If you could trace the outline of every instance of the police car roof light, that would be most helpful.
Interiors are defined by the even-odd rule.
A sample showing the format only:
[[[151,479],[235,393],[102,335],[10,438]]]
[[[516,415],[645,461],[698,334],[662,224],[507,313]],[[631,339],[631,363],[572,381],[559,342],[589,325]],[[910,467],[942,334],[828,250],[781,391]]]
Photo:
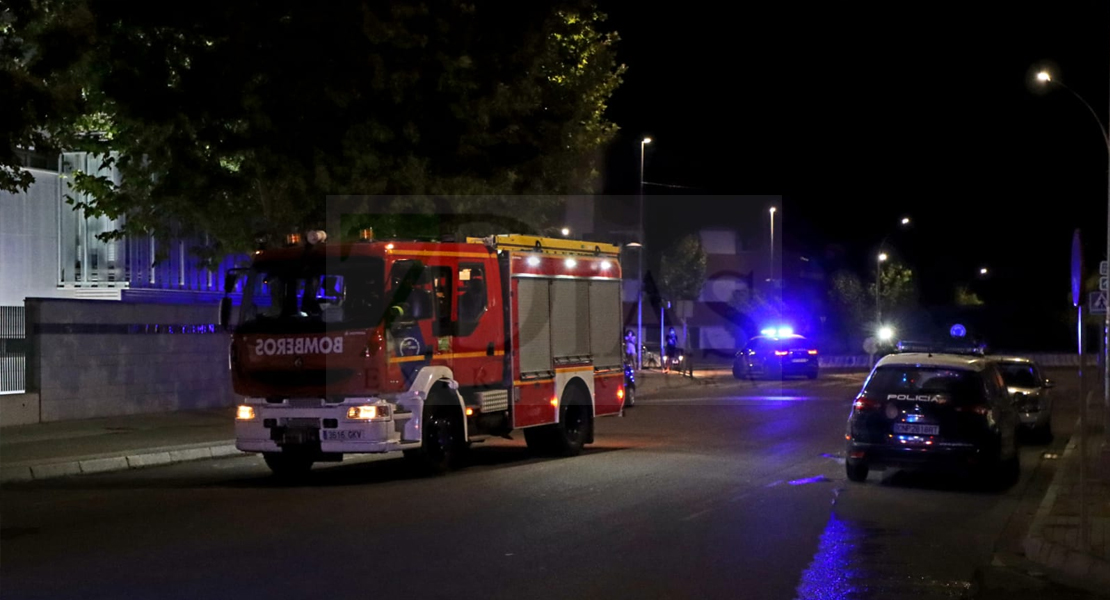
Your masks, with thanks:
[[[981,356],[985,355],[985,349],[981,346],[969,345],[965,346],[943,345],[917,341],[906,341],[904,340],[897,343],[896,351],[900,353],[913,352],[917,353],[970,355]]]

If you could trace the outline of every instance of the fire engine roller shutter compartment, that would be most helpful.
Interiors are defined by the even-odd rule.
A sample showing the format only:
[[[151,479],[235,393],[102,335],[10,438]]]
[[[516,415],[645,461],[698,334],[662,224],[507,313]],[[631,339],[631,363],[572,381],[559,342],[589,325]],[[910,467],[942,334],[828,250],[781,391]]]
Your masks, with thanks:
[[[578,280],[556,280],[552,282],[551,303],[551,321],[555,326],[553,334],[553,356],[557,362],[582,362],[588,359],[590,351],[589,282]]]
[[[549,281],[541,279],[517,278],[519,323],[520,367],[521,374],[544,372],[552,372],[551,335],[549,316],[550,307],[549,296]]]
[[[589,288],[589,305],[590,346],[595,368],[618,368],[622,366],[621,345],[622,341],[620,316],[621,312],[620,281],[591,281]]]

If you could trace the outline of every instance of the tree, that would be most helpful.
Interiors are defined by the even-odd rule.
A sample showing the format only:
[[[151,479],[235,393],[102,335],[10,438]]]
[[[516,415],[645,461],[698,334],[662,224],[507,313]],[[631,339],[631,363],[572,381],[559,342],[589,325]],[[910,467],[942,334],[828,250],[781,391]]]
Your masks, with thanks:
[[[964,284],[956,286],[955,295],[955,303],[959,306],[982,306],[984,303],[975,292],[971,290],[970,286]]]
[[[326,11],[307,4],[244,0],[203,6],[155,3],[134,5],[105,0],[54,0],[39,24],[24,29],[31,42],[52,57],[51,72],[82,90],[83,103],[68,113],[59,135],[67,147],[104,154],[120,170],[120,185],[99,173],[78,174],[74,186],[95,198],[84,208],[89,215],[125,219],[117,235],[140,231],[166,237],[209,237],[212,245],[199,251],[212,256],[252,248],[256,240],[278,241],[288,232],[324,226],[335,198],[368,195],[386,198],[369,220],[383,228],[462,230],[461,214],[499,214],[543,224],[559,203],[554,197],[521,199],[519,195],[555,195],[594,192],[602,149],[617,131],[603,114],[624,70],[613,54],[617,35],[599,31],[605,16],[585,1],[468,3],[461,0],[332,3]],[[62,22],[75,23],[63,37],[34,36]],[[401,214],[437,215],[436,219],[400,219]],[[99,125],[88,136],[90,119]]]
[[[80,98],[80,89],[67,85],[56,71],[57,53],[49,50],[54,45],[49,43],[47,49],[36,49],[33,41],[48,42],[59,37],[71,37],[66,32],[80,25],[81,14],[44,21],[41,17],[58,4],[50,0],[10,0],[0,7],[0,88],[4,101],[4,110],[0,111],[0,190],[16,193],[26,190],[33,180],[33,176],[20,168],[23,164],[18,151],[51,151],[51,129],[57,126],[60,114],[73,113]]]
[[[660,275],[661,291],[667,296],[677,300],[696,300],[700,294],[707,278],[707,254],[702,246],[699,236],[691,234],[680,239],[669,248],[660,258]]]
[[[876,312],[876,289],[874,280],[865,285],[856,273],[846,270],[842,270],[835,273],[832,278],[831,297],[843,321],[853,332],[864,332],[868,330],[868,325],[873,324]],[[880,298],[884,315],[897,315],[911,309],[917,298],[918,292],[912,270],[898,262],[883,263],[879,274],[881,278]]]
[[[860,332],[864,330],[868,317],[869,306],[873,308],[873,300],[869,300],[863,284],[858,276],[853,272],[845,270],[835,272],[831,279],[831,293],[833,304],[841,318],[842,322],[848,325],[851,331]]]
[[[917,289],[912,270],[903,264],[895,261],[880,263],[879,274],[881,278],[880,296],[884,312],[896,312],[900,309],[904,309],[917,300]],[[871,283],[868,287],[869,298],[875,299],[875,284]]]

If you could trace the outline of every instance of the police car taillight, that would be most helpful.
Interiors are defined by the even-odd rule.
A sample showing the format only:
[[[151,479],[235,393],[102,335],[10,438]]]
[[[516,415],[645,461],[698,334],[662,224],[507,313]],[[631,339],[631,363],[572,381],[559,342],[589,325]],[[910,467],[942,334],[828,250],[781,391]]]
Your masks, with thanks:
[[[858,411],[871,410],[877,409],[882,405],[878,402],[861,396],[857,398],[853,405],[853,408]]]

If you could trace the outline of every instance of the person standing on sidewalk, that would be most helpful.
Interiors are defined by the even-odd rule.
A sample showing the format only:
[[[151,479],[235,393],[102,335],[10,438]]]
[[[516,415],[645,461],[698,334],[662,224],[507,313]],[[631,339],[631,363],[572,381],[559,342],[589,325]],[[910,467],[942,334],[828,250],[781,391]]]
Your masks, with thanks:
[[[636,364],[636,335],[630,328],[626,333],[624,340],[625,344],[625,359],[627,363],[634,365]]]
[[[671,365],[677,360],[677,335],[674,328],[670,327],[666,337],[666,343],[664,363],[664,372],[669,372]]]

